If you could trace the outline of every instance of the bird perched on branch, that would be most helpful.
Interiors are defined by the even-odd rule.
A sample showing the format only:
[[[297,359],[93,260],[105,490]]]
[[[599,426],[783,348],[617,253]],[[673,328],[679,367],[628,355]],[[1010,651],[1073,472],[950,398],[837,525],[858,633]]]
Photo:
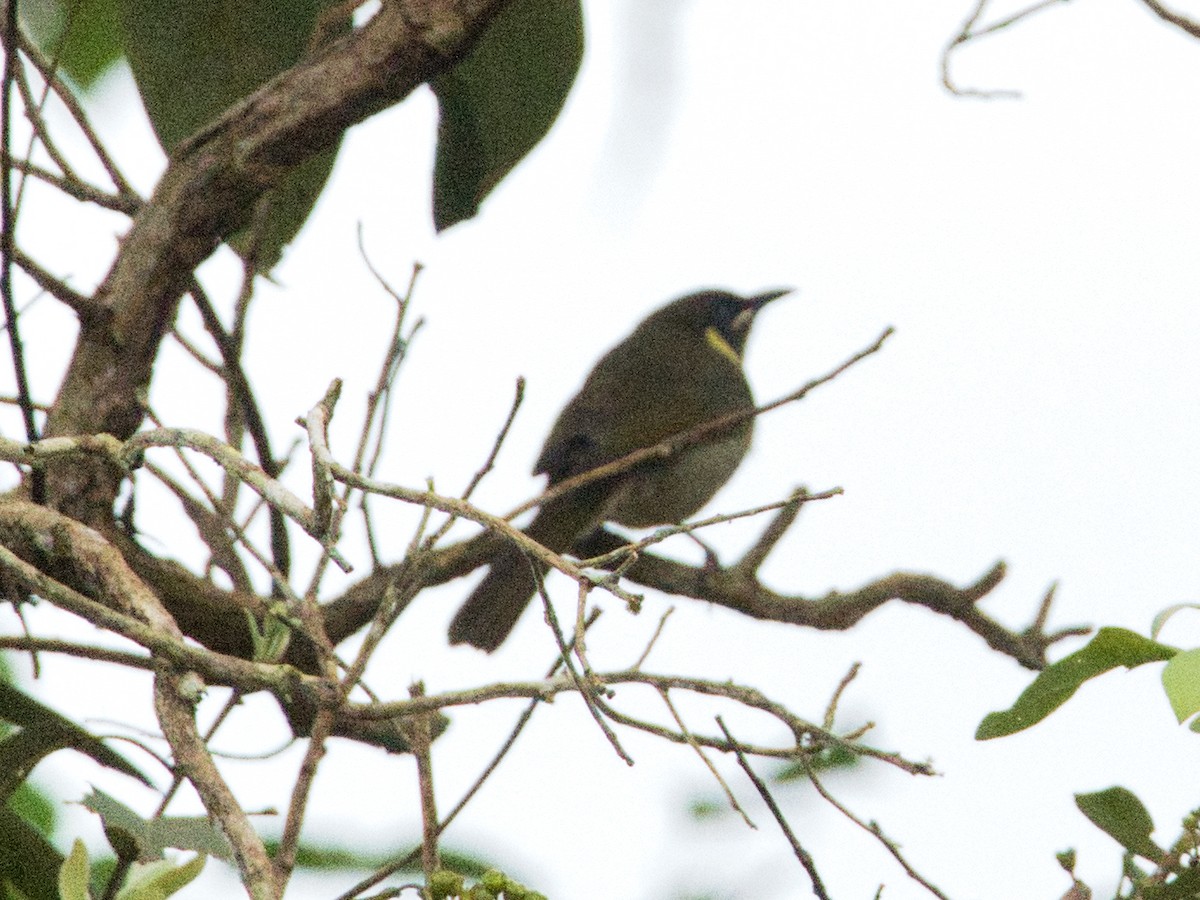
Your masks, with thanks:
[[[578,394],[564,407],[537,460],[533,474],[547,473],[550,487],[730,413],[754,408],[754,401],[742,368],[742,354],[754,317],[768,303],[791,291],[775,290],[746,298],[724,291],[706,290],[675,300],[650,315],[597,363]],[[662,457],[644,461],[625,471],[587,483],[544,504],[524,533],[552,551],[564,553],[607,521],[637,528],[680,523],[703,506],[731,477],[749,448],[754,420],[749,418]],[[457,612],[448,630],[451,644],[469,643],[490,653],[505,640],[535,593],[544,567],[509,542],[491,561],[489,573]]]

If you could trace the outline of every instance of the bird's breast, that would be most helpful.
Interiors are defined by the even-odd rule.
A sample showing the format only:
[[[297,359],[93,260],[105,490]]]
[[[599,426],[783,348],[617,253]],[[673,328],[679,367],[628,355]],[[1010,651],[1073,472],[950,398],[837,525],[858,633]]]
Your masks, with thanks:
[[[605,519],[631,527],[644,527],[680,523],[704,506],[734,473],[749,448],[752,429],[748,421],[727,435],[709,443],[686,448],[666,459],[653,461],[635,469],[612,497]]]

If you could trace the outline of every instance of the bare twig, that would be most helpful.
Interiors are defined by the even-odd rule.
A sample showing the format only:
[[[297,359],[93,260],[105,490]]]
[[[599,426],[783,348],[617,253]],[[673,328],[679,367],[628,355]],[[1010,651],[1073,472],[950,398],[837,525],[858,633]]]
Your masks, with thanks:
[[[821,900],[830,900],[821,880],[812,857],[799,842],[766,785],[753,770],[741,749],[741,745],[735,740],[719,714],[716,721],[732,748],[741,767],[753,784],[775,819],[792,848],[794,853],[811,880],[813,892]]]
[[[304,815],[319,764],[326,752],[326,742],[331,733],[334,720],[333,711],[327,708],[321,708],[314,719],[306,752],[292,790],[283,833],[272,863],[279,892],[282,893],[294,869]]]
[[[169,765],[148,747],[138,741],[130,741],[169,767],[172,775],[171,783],[163,795],[151,819],[156,820],[163,816],[186,778],[181,767]],[[116,865],[108,880],[102,900],[113,900],[125,883],[126,877],[135,860],[133,856],[129,856],[119,853]],[[241,702],[241,693],[235,690],[225,703],[215,719],[200,740],[207,752],[208,745],[234,708]]]
[[[192,782],[201,798],[209,815],[216,821],[233,848],[233,854],[243,883],[253,900],[276,900],[281,894],[275,883],[275,872],[262,841],[208,753],[196,728],[193,709],[195,689],[188,680],[191,675],[162,669],[155,677],[155,705],[160,725],[171,747],[176,767]]]
[[[461,496],[465,500],[469,499],[480,482],[492,469],[501,448],[514,422],[515,418],[523,400],[526,383],[523,376],[519,376],[516,381],[513,401],[506,419],[496,437],[489,453],[484,463],[474,474]]]
[[[810,499],[815,499],[816,495],[810,495],[806,488],[802,486],[795,489],[787,502],[781,506],[757,541],[734,566],[735,569],[751,574],[756,574],[780,540],[795,521],[803,505]]]
[[[1021,97],[1021,92],[1013,90],[985,90],[959,87],[954,81],[950,71],[950,58],[957,48],[975,39],[997,32],[1056,4],[1066,2],[1068,0],[1039,0],[1027,8],[981,28],[975,28],[987,8],[989,0],[977,0],[975,7],[964,21],[959,31],[947,44],[943,50],[941,61],[942,81],[947,91],[957,96],[985,99],[1016,99]]]
[[[642,653],[632,667],[635,670],[640,670],[662,633],[669,617],[675,612],[675,606],[669,606],[661,616],[654,632]]]
[[[544,580],[535,567],[535,579],[539,596],[544,609],[545,617],[558,645],[564,667],[572,683],[583,699],[586,707],[603,734],[619,757],[631,767],[635,762],[624,749],[602,713],[602,702],[597,695],[596,687],[598,683],[586,669],[582,674],[575,669],[571,662],[572,651],[578,656],[579,648],[577,644],[572,648],[564,637],[553,606],[545,589]],[[582,595],[587,593],[587,587],[581,580],[579,589]],[[586,665],[586,656],[581,661]],[[576,632],[576,638],[583,632]]]
[[[841,747],[858,756],[879,760],[914,775],[931,775],[935,772],[928,763],[908,761],[899,755],[851,741],[798,717],[782,704],[770,699],[756,689],[726,681],[721,682],[681,676],[660,675],[631,669],[592,673],[592,683],[610,688],[622,684],[640,684],[656,690],[683,690],[707,696],[721,697],[772,716],[787,728],[794,738],[790,745],[776,747],[741,744],[743,751],[759,756],[786,759],[827,747]],[[341,710],[348,719],[392,719],[430,710],[477,704],[499,698],[526,698],[548,700],[560,693],[586,689],[579,681],[568,675],[542,681],[524,682],[500,682],[460,691],[451,691],[407,700],[369,704],[349,703]],[[688,739],[676,731],[629,717],[605,705],[606,716],[615,721],[679,743],[688,743]],[[732,746],[721,738],[692,733],[692,738],[701,745],[732,753]]]
[[[56,70],[56,66],[50,61],[45,59],[34,42],[22,33],[16,36],[20,43],[20,50],[30,61],[66,108],[71,119],[83,134],[120,195],[132,204],[140,199],[136,192],[124,177],[107,151],[79,102],[70,88],[64,85]]]
[[[862,663],[854,662],[843,677],[834,692],[827,707],[822,726],[827,730],[831,730],[833,727],[837,709],[841,696],[859,672]]]
[[[234,418],[243,423],[251,438],[259,463],[270,477],[278,479],[286,466],[288,453],[281,459],[276,458],[259,404],[241,363],[241,356],[245,335],[245,320],[254,284],[253,272],[247,270],[235,307],[234,324],[226,331],[201,284],[193,277],[189,293],[199,312],[206,331],[216,345],[222,360],[219,374],[225,385],[227,397],[226,429]],[[275,568],[286,576],[290,574],[291,563],[290,544],[284,514],[273,506],[269,506],[270,513],[271,553]],[[236,504],[238,479],[227,476],[222,496],[222,509],[233,510]],[[241,447],[241,438],[228,441],[232,446]]]
[[[80,658],[93,660],[146,670],[154,670],[154,660],[150,656],[56,639],[27,636],[0,636],[0,650],[15,650],[33,653],[62,653]]]
[[[438,826],[438,835],[442,834],[463,810],[491,776],[514,746],[518,738],[542,701],[536,698],[531,700],[515,723],[508,736],[489,763],[454,807]],[[414,862],[421,851],[420,846],[409,854],[382,867],[346,892],[338,896],[335,900],[352,900],[393,874],[407,868]],[[561,653],[548,668],[546,679],[554,678],[563,663]],[[601,614],[601,610],[595,609],[589,617],[587,627],[591,627]]]
[[[852,822],[875,837],[898,862],[909,877],[921,884],[924,888],[940,900],[950,900],[947,896],[913,869],[900,853],[898,844],[887,837],[876,822],[865,823],[839,802],[824,788],[813,769],[802,759],[801,761],[813,786],[824,799]]]
[[[680,732],[708,769],[720,787],[732,809],[740,815],[747,826],[757,830],[757,826],[738,802],[731,788],[701,747],[691,736],[678,711],[670,699],[669,692],[660,689],[659,693],[672,716]]]
[[[1186,17],[1167,8],[1157,0],[1141,0],[1155,15],[1163,20],[1181,29],[1194,38],[1200,38],[1200,23]]]
[[[430,751],[432,737],[429,714],[415,717],[406,724],[406,734],[416,759],[421,805],[423,832],[421,847],[422,866],[427,884],[435,870],[440,868],[438,848],[438,839],[440,832],[433,781],[433,772]],[[411,696],[415,697],[424,695],[424,684],[416,683],[410,689]]]
[[[103,306],[92,297],[78,293],[61,280],[52,275],[34,260],[18,248],[13,247],[10,252],[11,261],[19,267],[44,291],[72,310],[83,319],[103,315]]]
[[[108,193],[86,182],[50,171],[22,158],[10,158],[10,164],[13,170],[21,172],[24,176],[38,179],[77,201],[94,204],[102,208],[130,216],[134,215],[141,206],[141,202],[134,196]]]
[[[758,516],[765,512],[780,510],[782,514],[774,519],[763,538],[733,569],[754,574],[763,560],[754,558],[756,553],[766,554],[783,533],[774,534],[774,530],[781,520],[789,524],[794,520],[799,506],[806,502],[833,498],[843,493],[840,487],[817,493],[795,492],[787,499],[732,513],[720,514],[703,519],[659,528],[647,537],[600,556],[589,558],[581,561],[581,566],[607,568],[625,556],[635,555],[647,548],[679,534],[690,534],[700,529],[745,518]]]
[[[884,343],[895,331],[888,326],[872,344],[852,356],[828,372],[808,382],[796,390],[776,400],[754,408],[735,411],[688,429],[650,447],[641,448],[618,459],[559,482],[539,496],[523,503],[504,518],[510,519],[535,506],[539,506],[590,483],[625,472],[640,464],[653,459],[662,459],[726,431],[748,420],[788,404],[800,401],[815,389],[830,382],[858,363],[882,349]]]
[[[12,273],[14,263],[17,207],[12,192],[12,171],[11,162],[13,102],[13,86],[24,81],[18,75],[20,64],[16,43],[18,24],[16,2],[9,0],[4,7],[4,32],[3,75],[0,84],[0,163],[0,302],[3,308],[11,360],[17,384],[17,394],[27,441],[37,440],[40,435],[27,374],[24,349],[20,334],[16,304],[13,292]],[[35,502],[44,502],[44,474],[34,471],[31,480],[31,489]]]

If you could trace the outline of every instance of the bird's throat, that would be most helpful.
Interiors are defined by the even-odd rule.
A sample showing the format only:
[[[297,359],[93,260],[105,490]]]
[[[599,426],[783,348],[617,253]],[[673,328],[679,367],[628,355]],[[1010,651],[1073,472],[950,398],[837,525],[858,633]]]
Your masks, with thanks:
[[[720,354],[731,361],[739,370],[741,366],[741,358],[737,352],[720,333],[714,326],[708,326],[704,332],[707,343]]]

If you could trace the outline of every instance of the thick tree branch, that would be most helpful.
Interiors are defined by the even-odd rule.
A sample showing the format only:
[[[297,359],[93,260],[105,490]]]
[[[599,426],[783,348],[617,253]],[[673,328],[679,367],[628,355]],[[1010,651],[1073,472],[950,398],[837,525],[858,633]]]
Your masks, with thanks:
[[[413,89],[460,60],[507,0],[390,0],[363,27],[279,75],[178,148],[152,198],[140,210],[116,260],[96,296],[112,315],[103,321],[83,322],[74,355],[45,430],[48,435],[109,433],[120,438],[129,437],[144,418],[138,396],[149,383],[159,345],[174,320],[179,300],[190,284],[193,270],[214,251],[220,241],[249,221],[257,200],[292,168],[329,146],[349,127],[406,97]],[[83,466],[76,461],[51,465],[47,473],[51,500],[79,520],[107,527],[121,472],[100,459]]]

